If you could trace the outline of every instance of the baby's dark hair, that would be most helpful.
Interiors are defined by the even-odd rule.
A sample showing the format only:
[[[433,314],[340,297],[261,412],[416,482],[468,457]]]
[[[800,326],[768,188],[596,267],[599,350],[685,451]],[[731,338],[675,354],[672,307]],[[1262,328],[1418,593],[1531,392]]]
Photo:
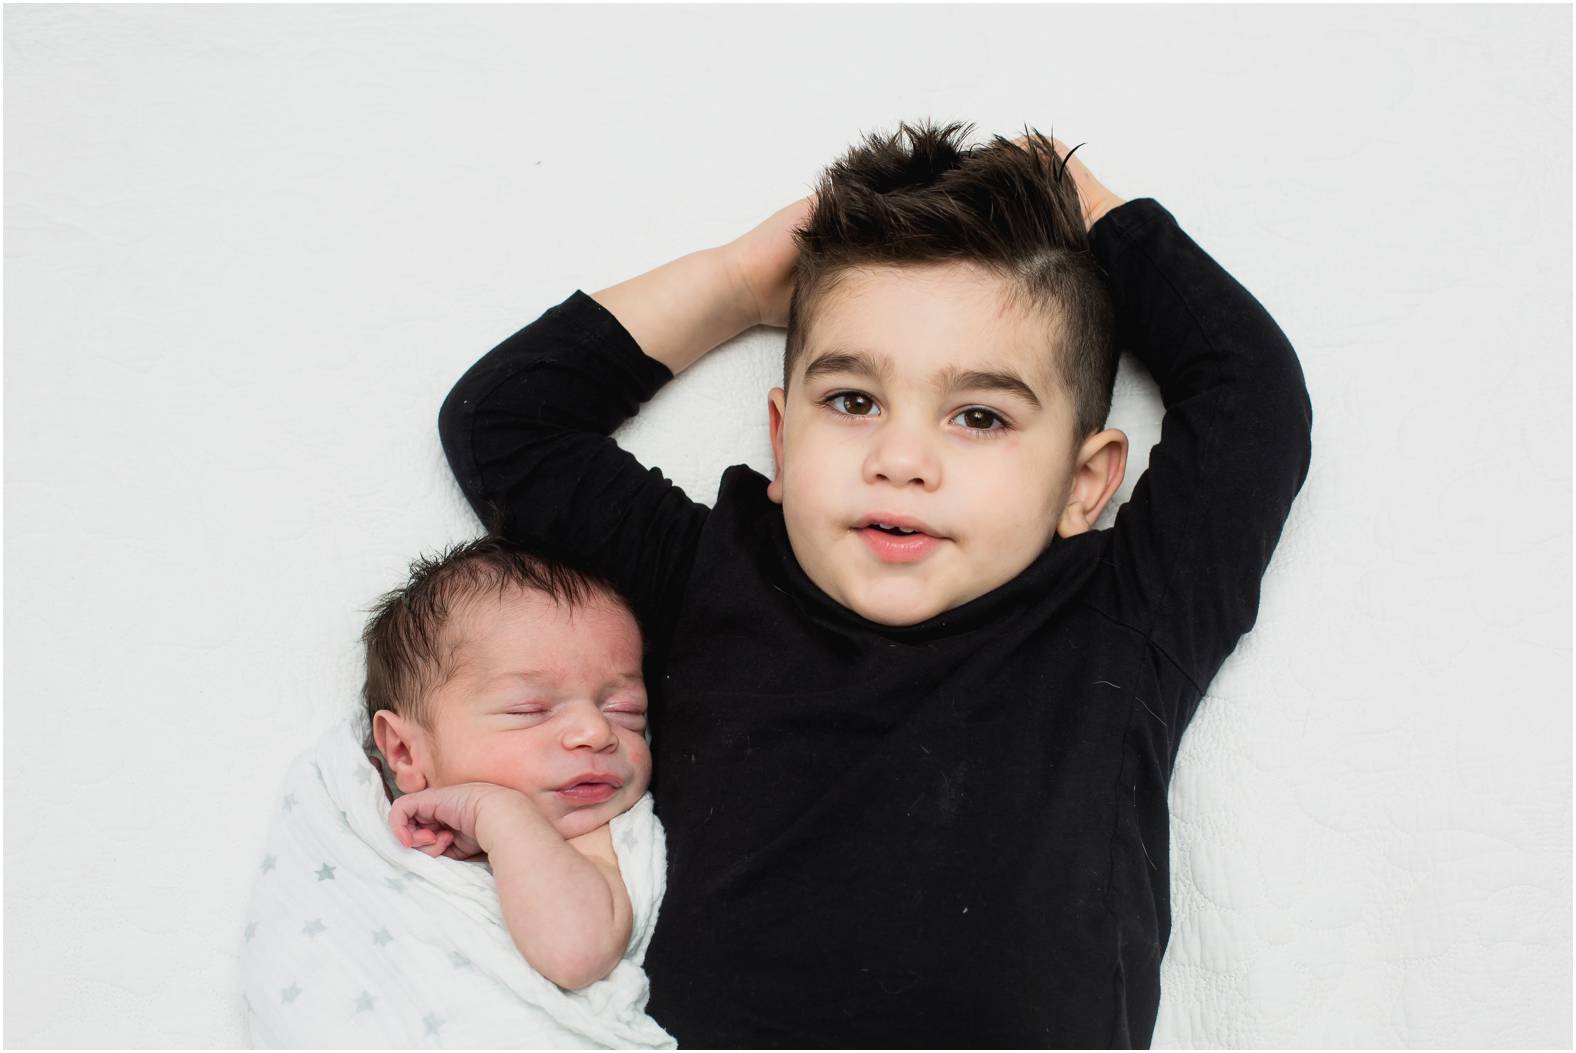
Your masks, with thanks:
[[[458,641],[444,637],[452,613],[465,601],[487,595],[501,596],[508,588],[525,588],[544,594],[559,605],[578,606],[603,600],[630,609],[611,583],[535,553],[493,534],[452,546],[433,557],[420,557],[411,563],[408,583],[382,595],[369,610],[371,616],[361,638],[366,651],[366,678],[362,692],[368,729],[378,710],[393,710],[430,731],[432,714],[426,702],[432,691],[446,682],[456,669]]]
[[[1092,253],[1076,188],[1048,137],[1026,128],[1028,150],[999,135],[989,145],[962,147],[974,125],[954,122],[938,129],[926,121],[916,128],[905,122],[890,136],[871,134],[821,174],[812,213],[794,236],[799,249],[788,321],[784,366],[784,389],[803,350],[815,309],[851,268],[872,265],[898,266],[949,261],[977,264],[1005,280],[1008,301],[1033,309],[1048,319],[1048,343],[1060,348],[1055,369],[1075,405],[1075,441],[1105,427],[1117,368],[1112,297]]]

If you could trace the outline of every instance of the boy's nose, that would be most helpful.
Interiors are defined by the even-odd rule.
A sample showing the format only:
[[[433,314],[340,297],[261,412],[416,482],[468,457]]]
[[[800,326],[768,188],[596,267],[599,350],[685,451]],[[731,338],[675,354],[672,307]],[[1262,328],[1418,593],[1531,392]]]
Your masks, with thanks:
[[[931,438],[921,433],[921,426],[889,424],[876,436],[864,462],[864,480],[869,483],[887,482],[902,487],[916,483],[926,490],[933,490],[941,482],[941,464]]]

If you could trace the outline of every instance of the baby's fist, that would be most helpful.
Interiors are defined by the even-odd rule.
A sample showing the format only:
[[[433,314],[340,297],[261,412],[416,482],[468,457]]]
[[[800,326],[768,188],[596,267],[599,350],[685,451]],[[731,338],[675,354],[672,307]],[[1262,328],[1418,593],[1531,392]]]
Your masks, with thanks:
[[[517,791],[490,783],[471,782],[421,790],[401,796],[393,802],[389,816],[391,830],[405,848],[414,848],[431,856],[445,855],[457,859],[467,859],[486,851],[477,834],[484,811],[511,798],[524,798]]]

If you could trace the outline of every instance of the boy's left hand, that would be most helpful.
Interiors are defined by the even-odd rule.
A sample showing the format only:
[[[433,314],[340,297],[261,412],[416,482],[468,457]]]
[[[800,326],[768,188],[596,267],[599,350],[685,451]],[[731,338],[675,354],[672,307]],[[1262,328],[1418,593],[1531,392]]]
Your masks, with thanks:
[[[1087,232],[1097,221],[1113,208],[1125,203],[1124,199],[1117,196],[1096,179],[1075,153],[1070,158],[1068,147],[1058,139],[1050,138],[1058,158],[1065,163],[1067,173],[1073,180],[1078,193]],[[1018,146],[1026,150],[1030,149],[1027,134],[1011,140]]]

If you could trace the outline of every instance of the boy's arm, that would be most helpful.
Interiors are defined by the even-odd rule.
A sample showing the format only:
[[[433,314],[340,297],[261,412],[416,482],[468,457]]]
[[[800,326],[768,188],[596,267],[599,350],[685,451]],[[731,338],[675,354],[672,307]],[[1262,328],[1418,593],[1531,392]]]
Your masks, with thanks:
[[[1166,406],[1161,438],[1129,501],[1117,512],[1110,550],[1123,610],[1202,692],[1239,639],[1256,621],[1261,581],[1310,463],[1312,411],[1300,364],[1285,335],[1255,298],[1200,248],[1157,201],[1143,197],[1113,208],[1090,229],[1093,251],[1107,275],[1115,302],[1118,345],[1134,352],[1154,376]],[[1192,713],[1181,713],[1172,731],[1175,737]]]
[[[693,253],[591,297],[580,290],[490,351],[467,372],[447,397],[439,416],[440,435],[448,460],[470,504],[489,529],[610,579],[630,600],[644,625],[664,626],[687,576],[707,508],[692,501],[656,469],[647,470],[607,437],[665,382],[704,353],[757,321],[746,291],[738,283],[726,247]]]

